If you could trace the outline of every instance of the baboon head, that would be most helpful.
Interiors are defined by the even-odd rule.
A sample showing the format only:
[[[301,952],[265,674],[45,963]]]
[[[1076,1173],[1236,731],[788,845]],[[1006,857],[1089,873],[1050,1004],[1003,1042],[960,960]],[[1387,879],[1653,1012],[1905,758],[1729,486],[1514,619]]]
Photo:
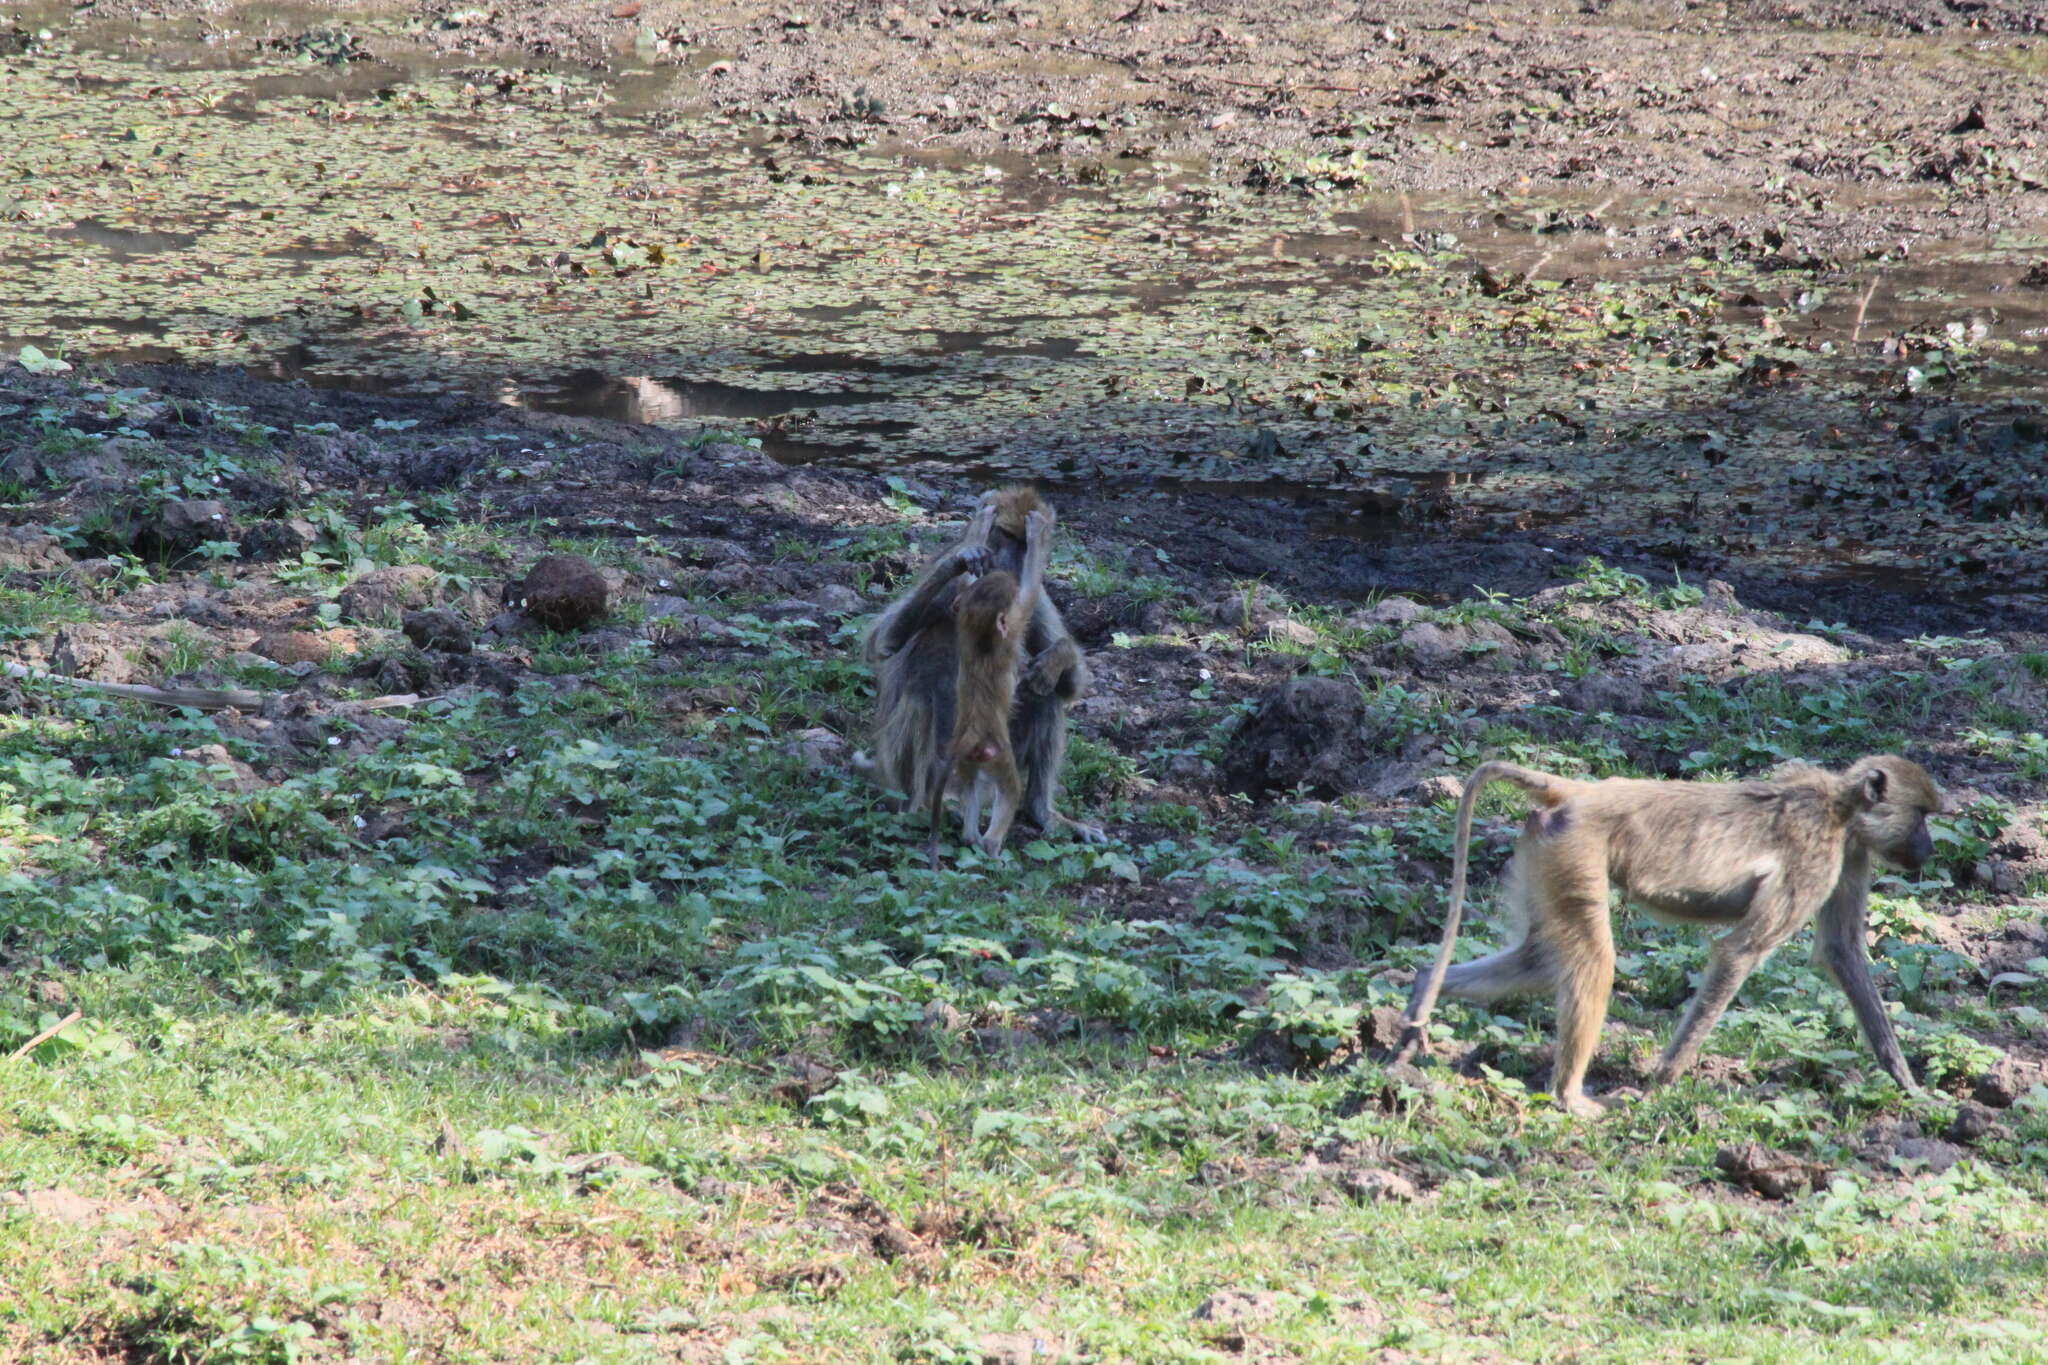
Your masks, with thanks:
[[[1845,776],[1860,809],[1854,819],[1854,831],[1880,862],[1904,872],[1917,873],[1932,854],[1932,841],[1926,818],[1942,809],[1942,793],[1929,774],[1917,764],[1890,754],[1861,759]]]
[[[1008,615],[1020,591],[1018,580],[1008,572],[996,571],[980,576],[959,596],[956,609],[960,628],[966,638],[985,647],[992,646],[994,640],[1007,634],[1009,629]]]

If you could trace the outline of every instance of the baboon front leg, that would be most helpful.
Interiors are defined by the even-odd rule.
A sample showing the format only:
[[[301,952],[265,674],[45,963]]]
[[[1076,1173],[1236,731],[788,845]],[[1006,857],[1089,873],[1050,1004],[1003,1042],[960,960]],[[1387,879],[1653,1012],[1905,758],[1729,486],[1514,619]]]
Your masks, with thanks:
[[[1652,1085],[1664,1085],[1690,1069],[1695,1063],[1706,1036],[1718,1022],[1748,976],[1765,959],[1777,944],[1761,945],[1751,941],[1738,929],[1714,943],[1706,976],[1683,1017],[1671,1041],[1652,1073]]]
[[[1802,925],[1811,912],[1803,910],[1797,890],[1779,883],[1758,890],[1748,919],[1713,943],[1707,975],[1652,1075],[1653,1084],[1663,1085],[1690,1068],[1695,1062],[1705,1038],[1724,1013],[1748,975]]]
[[[1864,1035],[1884,1070],[1905,1090],[1912,1092],[1918,1088],[1874,981],[1867,946],[1868,857],[1858,850],[1845,860],[1840,879],[1818,914],[1813,961],[1833,978],[1847,996]]]
[[[985,573],[993,561],[987,543],[994,526],[996,512],[993,499],[985,496],[970,519],[963,540],[930,562],[908,593],[886,609],[870,626],[862,642],[862,656],[871,665],[878,666],[904,649],[907,644],[936,619],[942,609],[940,601],[956,577]]]
[[[1722,1016],[1743,982],[1766,955],[1748,947],[1730,948],[1725,938],[1714,945],[1707,974],[1652,1075],[1652,1084],[1663,1085],[1683,1074],[1695,1063],[1705,1037]]]

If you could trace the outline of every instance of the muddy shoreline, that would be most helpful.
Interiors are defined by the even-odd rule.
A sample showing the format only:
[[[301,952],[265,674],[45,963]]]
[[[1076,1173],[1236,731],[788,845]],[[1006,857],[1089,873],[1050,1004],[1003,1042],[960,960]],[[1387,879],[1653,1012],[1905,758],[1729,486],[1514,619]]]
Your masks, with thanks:
[[[1317,171],[1393,193],[1576,193],[1591,202],[1646,197],[1669,207],[1668,221],[1622,230],[1618,249],[1655,255],[1688,234],[1726,223],[1737,236],[1788,222],[1813,250],[1859,250],[1913,235],[1955,236],[2039,227],[2048,211],[2048,174],[2038,154],[2048,132],[2037,83],[2048,73],[2048,14],[2021,0],[1725,3],[1638,0],[1520,9],[1450,0],[1194,4],[1170,0],[1051,0],[1047,3],[780,6],[641,0],[606,6],[522,0],[479,9],[440,0],[369,4],[242,7],[222,0],[99,0],[83,13],[118,42],[141,36],[121,21],[185,20],[220,42],[289,39],[324,21],[346,31],[352,16],[400,24],[398,37],[362,36],[362,52],[405,62],[413,50],[600,72],[628,82],[635,107],[721,115],[802,146],[869,148],[888,155],[1044,158],[1076,168],[1166,157],[1257,182]],[[1754,201],[1731,215],[1730,195]]]
[[[1907,634],[1991,613],[2025,631],[2048,621],[2043,352],[2048,292],[2027,265],[2048,218],[2048,107],[2026,97],[2048,48],[2028,5],[1616,4],[1503,16],[1492,7],[1423,2],[1347,8],[1162,3],[773,9],[742,5],[246,7],[103,1],[80,10],[22,9],[13,41],[46,78],[77,54],[118,52],[162,72],[165,93],[108,83],[121,108],[99,165],[72,165],[63,138],[25,144],[33,188],[7,223],[60,274],[62,303],[24,295],[0,335],[109,360],[164,360],[141,379],[223,399],[267,376],[380,392],[393,421],[437,421],[447,389],[564,413],[751,433],[784,462],[897,470],[932,486],[1034,476],[1077,511],[1138,507],[1167,540],[1212,536],[1237,575],[1277,574],[1332,596],[1541,586],[1550,556],[1595,554],[1654,576],[1720,577],[1760,604]],[[427,134],[444,230],[330,206],[403,195],[404,185],[272,184],[230,179],[183,218],[148,208],[179,154],[126,119],[166,116],[264,129],[267,141],[204,148],[207,165],[313,145],[344,157]],[[584,128],[600,168],[563,197],[619,196],[631,219],[533,222],[553,171],[508,180],[508,155],[544,147],[566,171]],[[905,217],[874,209],[875,194],[931,198]],[[131,308],[166,273],[195,282]],[[1075,250],[1122,237],[1093,273]],[[631,180],[600,162],[603,152],[636,158]],[[250,81],[201,81],[255,62]]]

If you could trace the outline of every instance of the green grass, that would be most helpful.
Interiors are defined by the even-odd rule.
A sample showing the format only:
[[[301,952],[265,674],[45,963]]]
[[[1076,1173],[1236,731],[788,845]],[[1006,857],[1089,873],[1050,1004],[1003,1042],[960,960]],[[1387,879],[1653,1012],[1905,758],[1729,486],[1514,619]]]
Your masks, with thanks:
[[[1448,853],[1448,812],[1430,807],[1317,853],[1279,811],[1235,832],[1183,807],[1157,811],[1171,835],[1103,850],[1028,840],[995,865],[963,853],[934,875],[907,825],[841,773],[809,771],[777,738],[860,696],[860,670],[750,627],[751,660],[657,675],[630,652],[604,664],[563,653],[585,685],[565,694],[542,684],[416,717],[400,737],[351,754],[347,740],[256,793],[225,793],[175,751],[222,740],[213,723],[66,697],[0,722],[0,887],[14,971],[0,990],[0,1046],[15,1047],[74,1007],[85,1020],[0,1073],[0,1162],[37,1203],[0,1211],[0,1283],[37,1290],[0,1299],[4,1351],[35,1360],[541,1359],[978,1360],[983,1333],[1021,1331],[1098,1360],[1379,1359],[1378,1353],[1524,1359],[2030,1358],[2042,1351],[2040,1158],[2048,1111],[2020,1110],[1976,1162],[1906,1183],[1855,1162],[1855,1132],[1910,1105],[1886,1084],[1845,1080],[1861,1049],[1840,1000],[1789,950],[1758,975],[1712,1046],[1770,1078],[1768,1091],[1685,1082],[1597,1126],[1571,1121],[1523,1089],[1540,1071],[1546,1006],[1445,1010],[1445,1027],[1482,1046],[1493,1080],[1401,1082],[1355,1055],[1359,1011],[1401,997],[1377,969],[1420,957],[1434,904],[1401,860]],[[1704,958],[1693,935],[1629,933],[1631,988],[1616,1017],[1661,1030]],[[1844,1170],[1833,1189],[1771,1205],[1719,1182],[1714,1151],[1753,1138]],[[1075,787],[1146,812],[1129,759],[1079,743]],[[1236,1326],[1193,1316],[1221,1289],[1271,1291],[1270,1316]],[[1262,1073],[1231,1050],[1266,1030],[1323,1070]],[[1417,1183],[1418,1202],[1363,1198],[1358,1173],[1389,1167]],[[1933,1059],[1952,1034],[1908,998],[1907,1046]],[[1681,699],[1682,723],[1729,725],[1700,692]],[[822,1064],[814,1094],[785,1087],[795,1053]],[[1312,943],[1360,964],[1320,971],[1296,959]],[[1431,726],[1410,695],[1382,692],[1376,704]],[[713,687],[734,709],[686,700]]]
[[[1582,775],[1755,774],[1790,756],[1828,761],[1940,737],[2029,778],[2042,766],[2029,686],[2048,666],[1983,640],[1926,639],[1926,667],[1722,686],[1687,678],[1645,695],[1642,715],[1591,723],[1549,693],[1634,649],[1629,622],[1701,597],[1589,561],[1553,608],[1488,594],[1433,613],[1447,627],[1496,621],[1555,647],[1468,690],[1383,669],[1397,633],[1330,602],[1286,602],[1294,639],[1217,626],[1202,607],[1218,590],[1126,545],[1061,542],[1062,592],[1167,607],[1147,652],[1186,650],[1203,664],[1086,720],[1071,744],[1064,805],[1125,837],[1102,848],[1023,836],[997,861],[949,845],[943,871],[925,867],[922,825],[890,811],[840,763],[811,764],[790,740],[811,726],[853,733],[872,703],[854,621],[772,624],[750,613],[765,584],[706,594],[666,519],[500,518],[464,494],[324,495],[301,508],[322,539],[294,564],[122,562],[93,590],[26,578],[0,586],[0,642],[18,650],[70,622],[148,620],[170,588],[307,616],[371,566],[427,562],[458,588],[513,576],[547,550],[586,552],[725,626],[699,646],[664,637],[603,653],[574,634],[520,637],[517,690],[463,689],[398,718],[352,712],[335,691],[375,691],[380,633],[330,661],[277,745],[240,720],[143,709],[38,683],[0,723],[0,1058],[80,1014],[0,1073],[0,1359],[46,1361],[983,1361],[1009,1333],[1080,1361],[2041,1359],[2048,1090],[2026,1097],[1952,1169],[1937,1175],[1867,1155],[1869,1129],[1909,1122],[1938,1135],[1998,1048],[2048,1035],[2048,961],[1985,985],[1947,931],[1973,899],[1954,885],[2026,811],[2007,785],[1944,816],[1928,880],[1883,882],[1871,908],[1878,955],[1906,1049],[1937,1088],[1909,1098],[1874,1073],[1843,999],[1792,944],[1755,975],[1710,1043],[1703,1073],[1588,1125],[1532,1093],[1547,1068],[1548,1003],[1443,1007],[1436,1033],[1466,1071],[1387,1072],[1360,1045],[1432,949],[1455,828],[1448,803],[1370,796],[1251,803],[1183,782],[1190,758],[1216,764],[1259,691],[1292,670],[1361,681],[1376,746],[1456,772],[1495,756]],[[1595,1088],[1627,1085],[1670,1027],[1707,960],[1702,937],[1622,920],[1622,980]],[[935,527],[901,491],[886,523],[746,549],[751,561],[887,588]],[[1722,1177],[1717,1152],[1757,1141],[1833,1173],[1820,1190],[1770,1202]],[[270,458],[208,449],[162,457],[188,494]],[[1474,872],[1489,887],[1520,804],[1498,792],[1483,805]],[[228,638],[191,626],[159,671],[220,667]],[[260,773],[251,791],[191,757],[215,744]],[[90,503],[64,506],[81,546],[113,524]],[[242,447],[269,434],[219,408]],[[1464,953],[1498,933],[1480,905]]]

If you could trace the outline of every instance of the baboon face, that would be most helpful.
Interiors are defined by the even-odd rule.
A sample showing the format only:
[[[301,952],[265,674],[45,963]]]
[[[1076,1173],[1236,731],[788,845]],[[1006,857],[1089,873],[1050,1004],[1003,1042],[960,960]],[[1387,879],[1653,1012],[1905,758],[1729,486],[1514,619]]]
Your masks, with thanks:
[[[1004,571],[996,571],[979,577],[960,597],[957,610],[962,630],[971,640],[984,641],[992,634],[1003,634],[1006,614],[1015,602],[1019,591],[1019,584],[1014,576]]]
[[[1869,780],[1874,802],[1857,819],[1859,833],[1878,861],[1907,873],[1917,873],[1931,857],[1933,846],[1926,819],[1941,809],[1942,794],[1929,775],[1917,765],[1897,757],[1880,760]]]

